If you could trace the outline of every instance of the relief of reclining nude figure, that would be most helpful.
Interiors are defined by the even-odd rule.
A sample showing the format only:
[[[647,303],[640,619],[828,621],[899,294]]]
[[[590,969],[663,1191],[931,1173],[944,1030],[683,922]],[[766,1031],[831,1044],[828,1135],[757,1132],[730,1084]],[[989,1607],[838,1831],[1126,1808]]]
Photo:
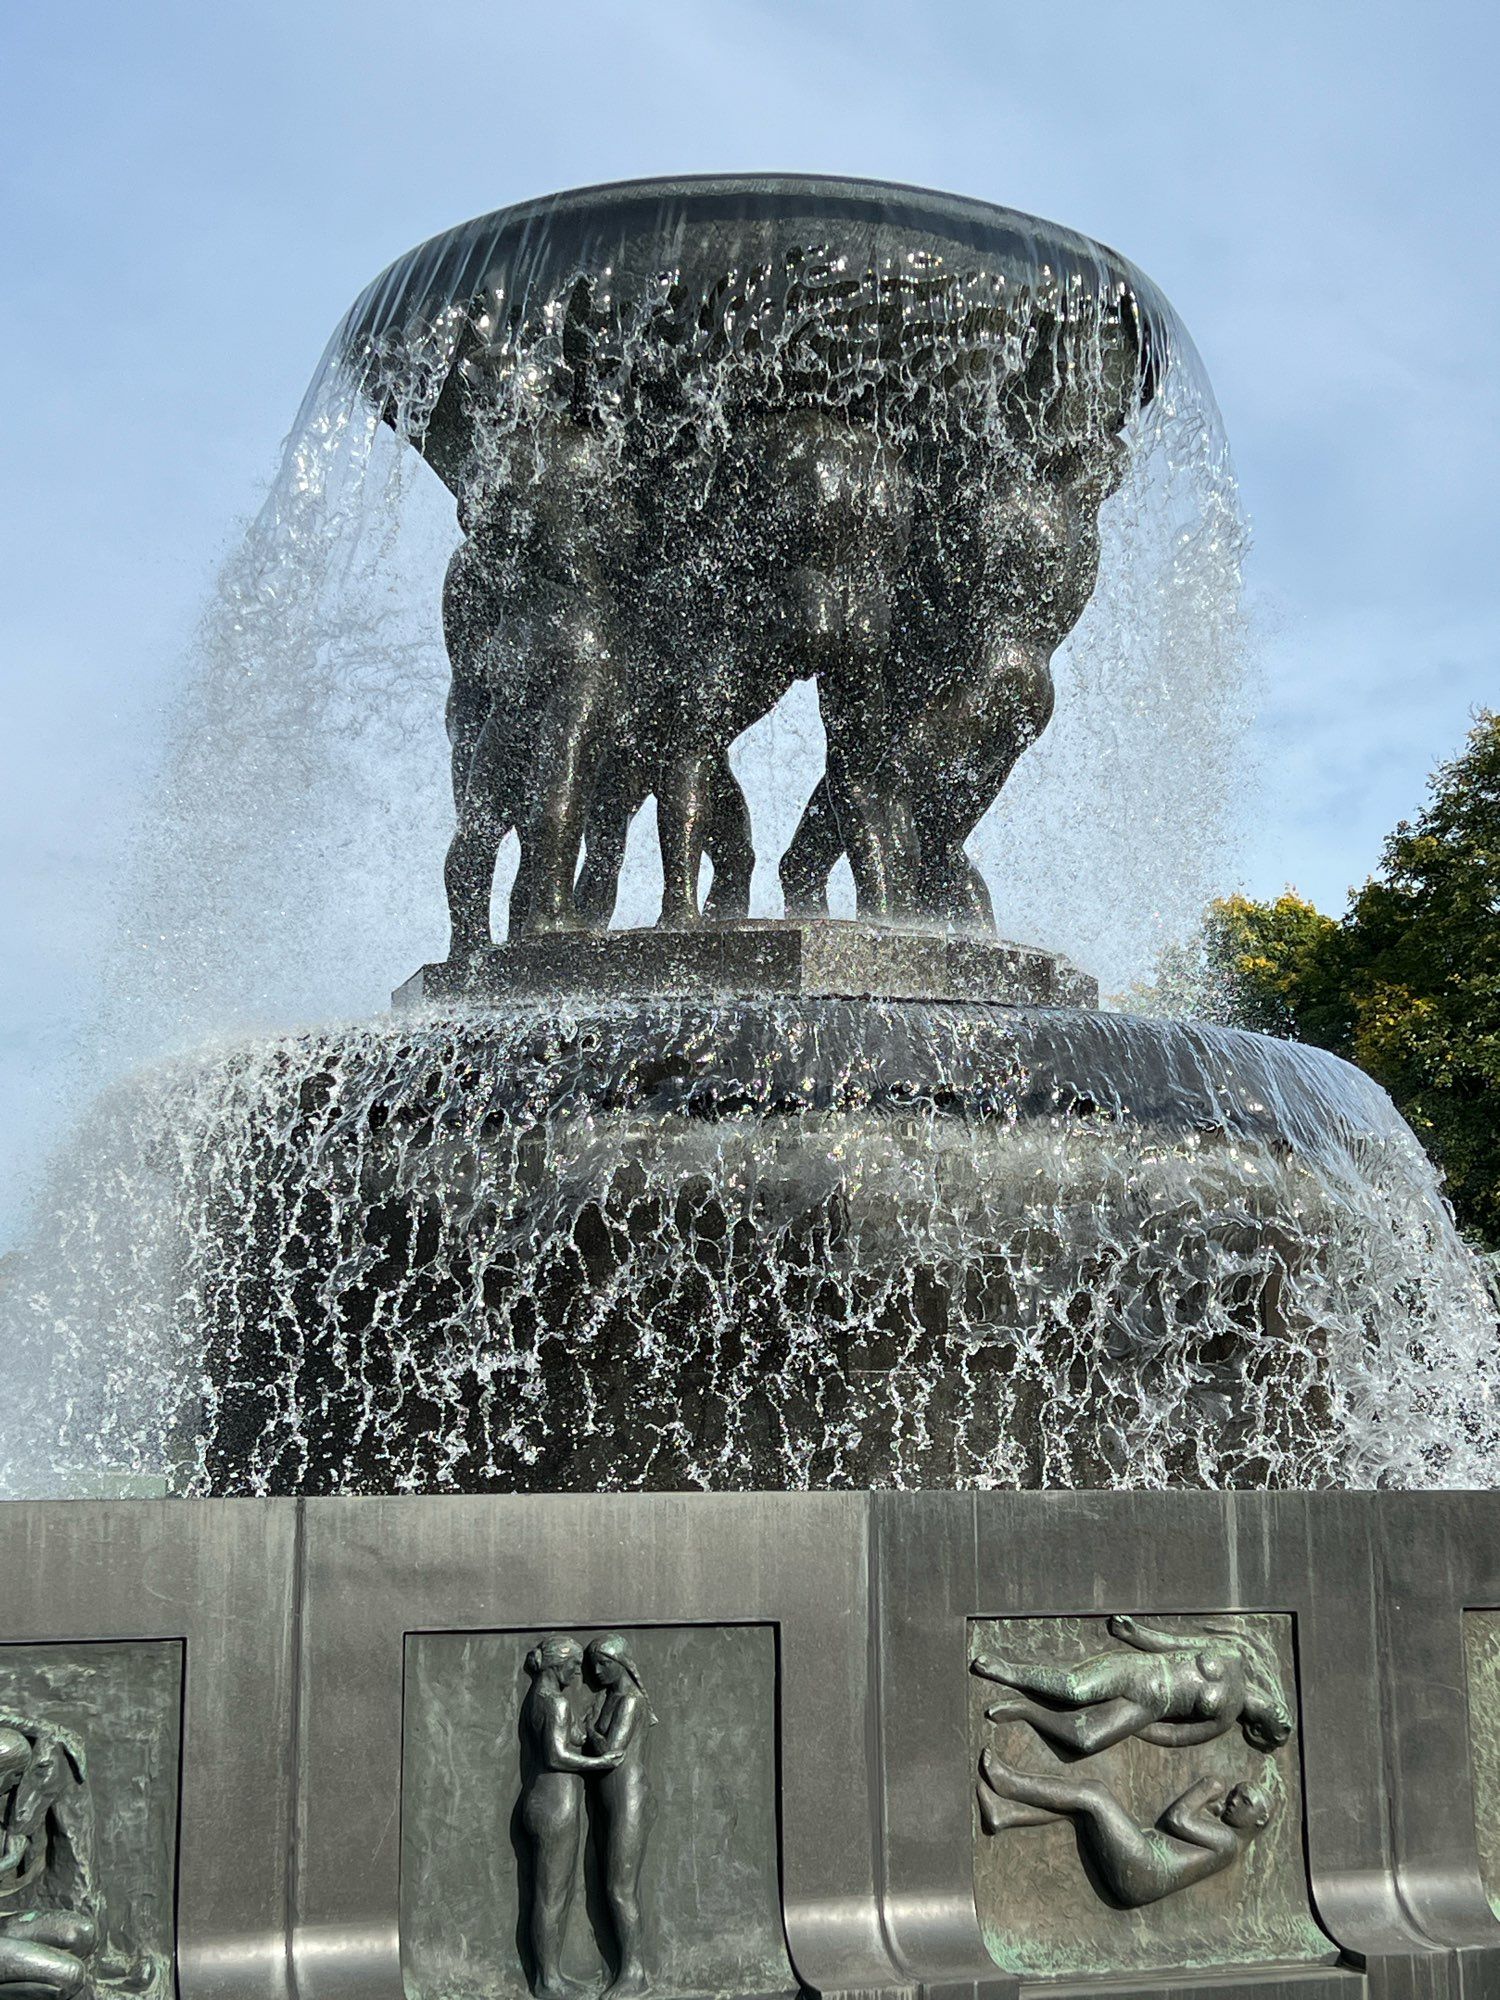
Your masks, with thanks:
[[[1198,1778],[1148,1826],[1141,1826],[1104,1783],[1063,1773],[1037,1774],[1009,1767],[991,1750],[984,1752],[979,1800],[981,1823],[987,1833],[1073,1820],[1085,1857],[1110,1895],[1125,1908],[1140,1908],[1227,1870],[1273,1817],[1273,1796],[1267,1788],[1244,1782],[1228,1786],[1214,1778]]]
[[[1110,1618],[1108,1630],[1125,1645],[1071,1665],[1026,1665],[984,1655],[974,1658],[970,1671],[1010,1691],[985,1712],[990,1721],[1030,1723],[1040,1734],[1067,1750],[1090,1755],[1133,1736],[1159,1746],[1180,1747],[1212,1741],[1239,1727],[1253,1747],[1272,1752],[1289,1740],[1294,1724],[1285,1693],[1245,1638],[1207,1624],[1193,1634],[1169,1632],[1126,1616]]]

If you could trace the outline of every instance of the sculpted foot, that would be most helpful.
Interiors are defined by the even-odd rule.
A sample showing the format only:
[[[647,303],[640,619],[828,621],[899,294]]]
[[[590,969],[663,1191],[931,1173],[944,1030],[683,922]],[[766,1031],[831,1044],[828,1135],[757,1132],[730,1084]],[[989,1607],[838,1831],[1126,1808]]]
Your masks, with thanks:
[[[1010,1684],[1013,1678],[1013,1671],[1009,1663],[994,1656],[980,1655],[970,1662],[970,1670],[975,1676],[1001,1684]]]
[[[1008,1798],[1010,1784],[1014,1775],[1011,1770],[998,1756],[993,1749],[986,1749],[982,1755],[980,1764],[981,1772],[985,1785],[1002,1800]]]
[[[799,874],[787,874],[780,877],[785,916],[789,919],[811,919],[829,916],[829,904],[827,878],[809,879]]]
[[[455,969],[466,969],[481,951],[492,947],[494,939],[487,933],[462,933],[454,932],[451,937],[448,958],[448,964]]]
[[[706,920],[716,922],[727,922],[743,920],[749,916],[749,882],[726,881],[721,891],[719,879],[715,876],[704,905],[703,915]]]
[[[982,1830],[989,1835],[1035,1823],[1035,1814],[1029,1809],[997,1796],[982,1782],[976,1789]]]
[[[650,1990],[650,1980],[643,1966],[635,1962],[626,1962],[621,1968],[616,1978],[606,1989],[605,2000],[638,2000]]]

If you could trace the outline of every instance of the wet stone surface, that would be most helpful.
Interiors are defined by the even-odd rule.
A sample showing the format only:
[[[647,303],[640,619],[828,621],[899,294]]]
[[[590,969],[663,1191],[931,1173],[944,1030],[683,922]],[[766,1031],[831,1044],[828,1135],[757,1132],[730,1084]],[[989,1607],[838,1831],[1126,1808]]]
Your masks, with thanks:
[[[573,933],[519,939],[481,951],[465,964],[440,963],[423,967],[392,996],[398,1008],[456,1000],[484,1001],[547,995],[617,998],[738,997],[783,994],[917,1001],[955,1000],[1080,1008],[1097,1006],[1098,983],[1057,955],[991,938],[905,931],[856,922],[753,920],[688,929]]]

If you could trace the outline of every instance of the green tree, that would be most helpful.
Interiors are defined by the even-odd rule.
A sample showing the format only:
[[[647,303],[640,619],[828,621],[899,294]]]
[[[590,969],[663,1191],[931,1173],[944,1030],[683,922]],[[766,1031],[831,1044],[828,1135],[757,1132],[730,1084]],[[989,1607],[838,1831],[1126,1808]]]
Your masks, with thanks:
[[[1240,895],[1212,903],[1205,922],[1204,949],[1206,961],[1216,974],[1228,1013],[1242,1025],[1267,1033],[1291,1036],[1343,1051],[1350,1039],[1351,1019],[1345,990],[1341,925],[1289,890],[1273,902],[1262,903]]]
[[[1358,1063],[1382,1084],[1442,1166],[1460,1224],[1492,1247],[1500,1247],[1500,714],[1479,715],[1462,754],[1435,772],[1423,813],[1388,837],[1378,873],[1354,895],[1342,920],[1334,921],[1291,892],[1267,904],[1236,896],[1213,905],[1205,925],[1204,952],[1241,1021],[1315,1043]]]

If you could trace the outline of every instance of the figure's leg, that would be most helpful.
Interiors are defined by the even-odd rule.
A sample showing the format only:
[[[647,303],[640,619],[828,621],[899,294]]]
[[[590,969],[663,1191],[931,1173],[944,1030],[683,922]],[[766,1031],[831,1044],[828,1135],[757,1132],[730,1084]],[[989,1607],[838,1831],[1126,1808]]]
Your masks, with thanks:
[[[585,602],[556,617],[549,630],[545,681],[553,689],[540,720],[519,880],[524,906],[523,926],[527,933],[568,928],[577,923],[573,892],[586,816],[616,707],[618,662],[606,615],[599,605]]]
[[[535,1868],[531,1922],[531,1941],[535,1962],[535,2000],[559,2000],[568,1991],[562,1972],[562,1956],[576,1873],[580,1826],[577,1801],[549,1816],[549,1823],[535,1841]]]
[[[1062,1773],[1034,1773],[1010,1766],[991,1748],[984,1751],[981,1758],[981,1772],[985,1782],[1000,1798],[1056,1816],[1074,1816],[1093,1809],[1098,1803],[1097,1795],[1119,1807],[1110,1792],[1096,1780],[1072,1778]]]
[[[955,920],[989,932],[997,929],[992,898],[985,877],[960,847],[959,854],[962,870],[960,878],[950,893],[950,904]]]
[[[455,807],[461,809],[473,754],[490,711],[501,663],[496,654],[497,637],[506,615],[505,595],[495,582],[505,555],[494,539],[482,533],[469,537],[455,552],[446,570],[442,598],[442,627],[452,675],[446,710],[446,725],[451,748],[452,789]],[[504,678],[514,679],[514,667]]]
[[[883,676],[872,661],[858,653],[819,673],[819,694],[827,740],[826,780],[831,814],[839,847],[848,854],[855,880],[858,914],[878,920],[905,914],[912,908],[914,860],[904,833],[909,823],[904,811],[904,776],[889,738],[883,693]]]
[[[458,821],[445,860],[444,875],[451,926],[450,957],[457,962],[491,942],[490,905],[499,844],[516,816],[517,780],[513,716],[496,701],[491,709],[468,761],[467,783],[458,803]]]
[[[1135,1695],[1140,1672],[1139,1657],[1126,1653],[1104,1653],[1070,1665],[1017,1664],[984,1655],[975,1660],[972,1670],[979,1676],[1047,1700],[1079,1706]]]
[[[787,917],[818,917],[828,915],[828,877],[843,852],[843,839],[835,817],[827,775],[820,776],[778,867]]]
[[[1053,1824],[1065,1816],[1042,1808],[1025,1805],[1002,1798],[990,1789],[986,1782],[982,1781],[976,1789],[981,1824],[984,1832],[991,1835],[1004,1831]]]
[[[465,696],[472,691],[485,689],[484,657],[505,614],[505,592],[496,585],[505,561],[503,545],[482,532],[465,539],[451,557],[445,573],[441,603],[443,637],[453,676],[448,718],[450,739],[457,750],[463,733]],[[469,748],[483,720],[482,708],[474,723]]]
[[[973,873],[962,846],[999,794],[1021,754],[1039,737],[1051,717],[1054,698],[1048,652],[1036,644],[993,636],[985,639],[976,663],[948,695],[925,710],[904,737],[903,762],[909,777],[922,857],[918,895],[922,909],[933,916],[974,916],[982,906],[975,895]]]
[[[1074,1780],[1061,1775],[1027,1773],[1006,1765],[988,1749],[980,1762],[984,1781],[1003,1800],[1075,1819],[1080,1839],[1103,1880],[1120,1902],[1131,1908],[1157,1899],[1193,1876],[1182,1872],[1182,1854],[1163,1849],[1160,1837],[1138,1826],[1108,1787],[1096,1780]]]
[[[708,851],[714,872],[703,914],[715,920],[729,921],[748,917],[755,856],[751,817],[744,793],[733,772],[726,751],[714,760],[708,773],[709,807]]]
[[[8,1935],[29,1938],[80,1959],[89,1959],[97,1951],[100,1941],[99,1926],[93,1918],[85,1914],[68,1910],[46,1910],[28,1914],[9,1920]]]
[[[607,930],[612,920],[618,893],[620,875],[628,843],[629,817],[611,811],[598,815],[591,811],[587,824],[583,865],[575,886],[574,901],[577,914],[584,927],[591,930]]]
[[[574,904],[583,923],[591,929],[607,930],[613,915],[622,867],[627,847],[630,819],[643,801],[637,783],[631,782],[619,761],[602,771],[586,819],[584,862],[574,889]]]
[[[456,812],[461,811],[475,749],[491,709],[492,691],[488,682],[462,673],[456,662],[446,706],[445,719],[450,745],[451,788]]]
[[[70,2000],[84,1991],[88,1976],[87,1962],[72,1952],[45,1941],[40,1915],[7,1919],[0,1927],[0,1994],[15,1992],[32,2000]]]
[[[712,760],[705,752],[689,751],[674,761],[658,781],[657,800],[659,841],[663,875],[663,889],[660,924],[666,928],[695,926],[699,921],[698,878],[709,822],[709,774]]]
[[[1095,1779],[1074,1779],[1060,1773],[1034,1773],[1006,1765],[992,1749],[984,1751],[981,1761],[982,1775],[987,1786],[1002,1800],[1055,1817],[1070,1817],[1085,1823],[1096,1841],[1105,1843],[1118,1850],[1144,1844],[1145,1836],[1107,1786]]]
[[[1028,1723],[1047,1739],[1074,1751],[1088,1756],[1136,1734],[1156,1719],[1155,1713],[1136,1702],[1121,1699],[1073,1710],[1050,1709],[1018,1693],[986,1709],[987,1720]]]
[[[963,842],[933,835],[921,858],[916,899],[923,913],[940,918],[963,929],[994,933],[996,926],[992,899],[985,879],[966,854]]]
[[[649,1823],[649,1800],[640,1793],[616,1806],[609,1818],[605,1891],[619,1956],[618,1973],[607,1990],[614,2000],[631,2000],[647,1991],[649,1983],[644,1960],[639,1884]]]
[[[482,659],[500,612],[482,544],[470,538],[455,552],[446,571],[442,607],[444,638],[453,670],[445,718],[451,751],[451,781],[456,823],[444,870],[451,929],[450,957],[459,960],[490,941],[489,907],[496,851],[508,823],[497,796],[503,789],[499,745],[492,740],[496,721],[495,689],[482,669]],[[476,758],[482,757],[489,767],[474,786]]]

